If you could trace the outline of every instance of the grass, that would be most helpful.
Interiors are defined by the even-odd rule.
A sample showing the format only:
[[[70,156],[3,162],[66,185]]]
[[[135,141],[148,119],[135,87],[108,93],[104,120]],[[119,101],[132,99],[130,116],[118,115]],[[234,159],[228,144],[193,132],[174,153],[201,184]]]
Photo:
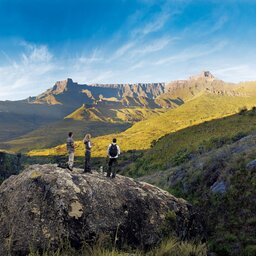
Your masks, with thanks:
[[[212,131],[210,128],[215,128],[221,132],[221,127],[233,127],[234,131],[229,131],[229,136],[211,139],[202,144],[207,148],[193,153],[192,158],[184,159],[176,166],[170,167],[170,162],[174,155],[164,149],[165,143],[170,142],[174,139],[171,134],[158,142],[144,157],[143,164],[135,166],[134,170],[134,174],[138,175],[138,169],[142,180],[158,186],[168,191],[177,197],[181,197],[193,204],[200,213],[203,222],[206,223],[208,237],[207,242],[209,247],[209,251],[214,252],[219,256],[234,256],[255,255],[255,247],[256,241],[255,237],[256,223],[255,213],[256,209],[256,172],[246,170],[246,165],[256,157],[255,140],[255,114],[253,111],[247,111],[241,115],[237,115],[214,121],[184,130],[184,137],[188,143],[195,137],[195,134],[190,132],[197,128],[196,132],[204,137],[204,129]],[[210,187],[217,182],[225,182],[226,192],[222,194],[213,194]],[[155,156],[155,148],[162,149],[163,158],[155,165],[155,161],[160,157],[160,153]],[[248,136],[241,139],[250,128],[254,131],[248,132]],[[159,172],[161,164],[163,171]],[[227,132],[227,128],[222,130]],[[232,133],[239,132],[238,135]],[[170,156],[165,158],[165,154]],[[178,144],[177,140],[174,145]],[[186,137],[186,134],[191,136]]]
[[[215,120],[205,122],[201,124],[186,128],[175,133],[170,134],[161,138],[152,148],[145,152],[143,156],[137,161],[133,165],[131,169],[130,175],[141,176],[155,171],[156,169],[161,170],[167,169],[169,166],[178,165],[188,160],[189,160],[191,153],[196,152],[200,152],[209,150],[213,148],[217,148],[235,141],[255,130],[256,130],[256,113],[252,111],[248,111],[242,115],[238,114]]]
[[[208,121],[231,115],[238,112],[240,108],[245,106],[249,108],[256,105],[256,101],[255,97],[244,97],[220,96],[213,94],[209,94],[205,93],[187,102],[178,108],[170,110],[162,114],[137,123],[130,128],[123,132],[119,133],[101,136],[94,138],[93,141],[94,146],[92,155],[95,157],[102,157],[106,155],[106,148],[111,141],[113,137],[117,138],[118,142],[121,147],[122,151],[135,150],[142,150],[149,149],[153,141],[155,141],[167,134],[174,133],[188,127],[196,125]],[[42,150],[33,150],[28,153],[32,156],[45,155],[54,155],[65,154],[66,149],[64,144],[53,148]],[[76,154],[82,156],[84,153],[84,145],[78,140]]]
[[[79,139],[80,141],[84,137],[85,133],[90,133],[94,136],[98,136],[111,133],[114,131],[119,132],[123,131],[131,126],[130,124],[126,123],[109,123],[103,122],[78,120],[66,119],[61,121],[46,125],[31,132],[14,140],[9,141],[5,143],[12,151],[21,152],[26,152],[33,149],[38,148],[52,147],[59,144],[63,143],[66,139],[67,135],[69,131],[73,131],[76,140]]]
[[[128,122],[132,123],[147,119],[147,117],[161,115],[159,114],[163,113],[167,111],[164,109],[158,108],[150,109],[152,108],[140,107],[131,107],[127,108],[121,107],[115,108],[107,107],[91,107],[89,108],[83,105],[65,118],[68,119],[78,120],[82,120],[101,121],[114,123],[115,122]]]
[[[157,247],[148,252],[136,251],[120,251],[116,249],[106,249],[98,245],[91,247],[87,245],[83,246],[80,250],[76,250],[67,243],[63,246],[54,251],[49,250],[41,253],[32,250],[28,256],[194,256],[207,256],[207,249],[205,244],[198,244],[191,242],[185,242],[179,241],[175,239],[169,239],[164,241]]]
[[[166,111],[165,109],[130,108],[115,110],[109,110],[102,113],[97,109],[86,109],[87,117],[80,113],[86,110],[82,107],[73,113],[65,118],[65,120],[60,121],[43,126],[35,130],[17,138],[4,143],[0,143],[0,147],[8,149],[8,148],[16,152],[26,152],[35,149],[47,148],[55,146],[62,143],[66,140],[67,133],[72,130],[75,135],[75,139],[81,140],[86,133],[91,133],[93,137],[109,134],[121,132],[130,127],[133,122],[142,120],[147,118],[150,116],[156,116]],[[112,111],[112,117],[107,115]]]

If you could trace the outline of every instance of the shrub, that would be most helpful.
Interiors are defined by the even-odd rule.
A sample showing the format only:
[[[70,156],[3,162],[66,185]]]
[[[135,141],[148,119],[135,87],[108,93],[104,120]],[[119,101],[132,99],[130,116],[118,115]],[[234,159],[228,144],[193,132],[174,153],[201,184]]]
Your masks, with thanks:
[[[256,245],[248,245],[245,249],[244,255],[249,256],[256,256]]]
[[[186,149],[185,149],[178,151],[171,159],[171,163],[175,166],[177,166],[181,164],[186,162],[191,159],[191,152],[190,152]]]
[[[162,242],[160,246],[146,255],[151,256],[201,256],[206,256],[207,254],[207,249],[205,244],[196,244],[192,242],[178,242],[177,240],[173,239],[169,239],[169,240]]]
[[[245,107],[243,107],[239,109],[239,113],[237,114],[242,115],[243,115],[248,111],[247,107],[243,106]]]
[[[37,251],[31,251],[28,256],[125,256],[129,255],[138,256],[194,256],[207,256],[207,250],[206,245],[201,243],[197,244],[193,242],[182,242],[172,238],[169,238],[161,243],[160,245],[148,252],[136,251],[119,251],[115,249],[106,249],[99,244],[94,245],[96,246],[91,247],[85,244],[83,248],[79,250],[72,248],[68,242],[66,243],[60,248],[53,252],[49,250],[42,253],[40,253]]]

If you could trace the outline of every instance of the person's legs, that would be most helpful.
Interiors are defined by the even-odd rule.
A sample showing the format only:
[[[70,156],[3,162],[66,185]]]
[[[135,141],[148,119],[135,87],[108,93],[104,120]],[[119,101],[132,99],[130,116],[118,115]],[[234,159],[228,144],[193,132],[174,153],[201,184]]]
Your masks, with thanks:
[[[117,165],[118,163],[116,158],[113,159],[112,168],[112,178],[115,178],[117,169]]]
[[[107,173],[107,177],[110,177],[112,168],[113,160],[111,157],[109,160]]]
[[[74,161],[74,152],[70,152],[69,154],[69,158],[68,163],[70,169],[73,169]]]
[[[91,172],[91,154],[92,153],[88,152],[87,161],[88,172]]]
[[[87,151],[85,155],[85,163],[84,172],[91,172],[91,168],[90,164],[91,156],[90,152]]]
[[[87,155],[85,153],[84,162],[84,172],[87,172]]]

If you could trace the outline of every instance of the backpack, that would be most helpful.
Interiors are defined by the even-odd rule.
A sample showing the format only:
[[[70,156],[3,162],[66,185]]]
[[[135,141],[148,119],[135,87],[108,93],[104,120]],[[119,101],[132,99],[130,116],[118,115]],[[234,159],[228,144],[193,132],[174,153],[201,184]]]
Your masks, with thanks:
[[[111,144],[109,151],[110,158],[111,157],[115,157],[119,154],[118,153],[117,145],[113,144]]]

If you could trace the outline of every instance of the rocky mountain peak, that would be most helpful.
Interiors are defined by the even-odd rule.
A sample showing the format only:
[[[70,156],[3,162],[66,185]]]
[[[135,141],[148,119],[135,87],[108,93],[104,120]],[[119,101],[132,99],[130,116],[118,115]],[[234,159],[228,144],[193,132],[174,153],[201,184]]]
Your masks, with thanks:
[[[0,255],[28,255],[29,249],[35,247],[41,251],[46,247],[55,248],[67,238],[76,247],[81,246],[84,242],[93,243],[101,233],[105,233],[113,239],[117,237],[117,244],[121,249],[124,244],[134,248],[149,248],[159,243],[163,236],[163,226],[168,225],[171,235],[185,239],[194,238],[202,232],[202,227],[197,218],[192,206],[182,199],[176,198],[170,194],[156,187],[146,183],[136,181],[130,178],[118,175],[115,179],[110,179],[95,171],[91,174],[83,174],[81,169],[76,169],[72,172],[59,168],[55,165],[34,165],[29,167],[19,175],[10,177],[0,186],[0,211],[1,215],[0,222]],[[172,220],[167,218],[172,213]]]
[[[53,94],[57,94],[62,93],[65,91],[71,86],[75,85],[76,83],[75,84],[71,78],[67,78],[66,80],[61,81],[57,81],[53,87],[51,91],[55,93]]]
[[[203,71],[199,74],[191,77],[189,78],[192,79],[196,80],[201,78],[206,79],[214,80],[215,78],[210,71]]]

